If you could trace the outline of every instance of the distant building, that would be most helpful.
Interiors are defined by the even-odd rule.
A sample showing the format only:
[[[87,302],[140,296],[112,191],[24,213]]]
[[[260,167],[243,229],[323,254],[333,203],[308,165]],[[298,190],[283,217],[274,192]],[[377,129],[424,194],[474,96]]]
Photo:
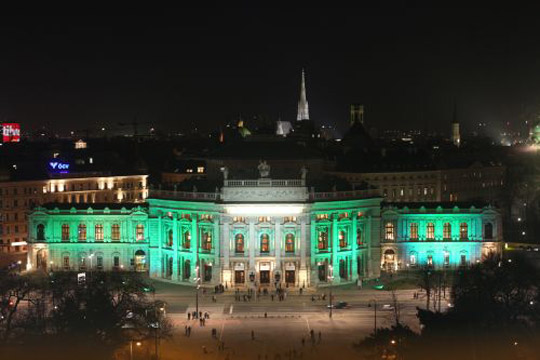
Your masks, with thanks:
[[[351,104],[350,107],[350,125],[351,127],[356,124],[359,124],[364,125],[364,106],[359,104]]]
[[[309,110],[306,93],[305,77],[305,73],[303,68],[302,70],[301,85],[300,94],[300,98],[298,103],[297,120],[297,121],[308,120],[309,120]]]

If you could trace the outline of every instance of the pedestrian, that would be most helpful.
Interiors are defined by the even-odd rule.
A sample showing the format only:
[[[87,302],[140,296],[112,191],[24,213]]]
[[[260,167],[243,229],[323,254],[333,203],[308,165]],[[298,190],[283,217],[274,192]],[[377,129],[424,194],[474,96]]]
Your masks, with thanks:
[[[311,301],[314,302],[315,300],[315,298],[312,294]]]
[[[271,294],[271,300],[274,301],[274,294]]]
[[[185,325],[185,336],[189,335],[188,334],[188,327],[189,326]]]
[[[305,346],[305,339],[303,336],[301,340],[302,346]]]
[[[267,312],[265,312],[264,315],[265,318],[267,318]]]
[[[202,311],[199,311],[199,317],[202,317]]]
[[[255,335],[253,329],[251,332],[251,339],[254,340],[255,340]]]
[[[300,291],[300,295],[302,295],[303,291],[303,288],[300,288],[299,293]]]
[[[188,337],[190,337],[191,333],[191,326],[188,326]]]
[[[207,354],[207,351],[206,346],[203,345],[202,348],[204,354]]]
[[[314,331],[312,328],[310,331],[310,335],[311,339],[314,339]]]
[[[191,318],[191,313],[189,313],[187,314],[188,322]]]

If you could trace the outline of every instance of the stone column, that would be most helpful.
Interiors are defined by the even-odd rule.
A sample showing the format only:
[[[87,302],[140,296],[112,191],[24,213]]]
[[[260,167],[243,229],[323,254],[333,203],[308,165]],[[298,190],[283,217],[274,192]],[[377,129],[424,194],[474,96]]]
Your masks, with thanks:
[[[352,218],[352,224],[351,229],[352,234],[348,238],[352,240],[350,244],[351,246],[352,265],[351,274],[351,280],[357,280],[359,276],[358,277],[357,264],[357,258],[359,254],[358,246],[357,241],[357,236],[358,224],[357,226],[358,218],[358,211],[353,211],[351,218]],[[364,235],[366,234],[361,234]]]
[[[179,262],[178,255],[178,249],[180,244],[179,239],[181,238],[179,235],[178,216],[175,212],[173,220],[173,257],[174,255],[173,262],[173,267],[172,271],[173,273],[171,279],[176,281],[179,279],[178,272],[178,265],[179,267],[178,260]]]
[[[339,262],[337,261],[337,257],[339,245],[338,232],[338,214],[333,212],[332,217],[331,240],[331,253],[332,255],[331,260],[331,264],[333,268],[333,273],[328,275],[334,275],[334,282],[339,283],[341,279],[339,275]]]
[[[230,286],[232,282],[231,272],[230,267],[230,232],[230,228],[229,219],[223,215],[221,227],[221,231],[220,256],[223,256],[222,266],[223,270],[221,277],[221,281],[225,284],[226,283]]]
[[[193,278],[200,277],[201,272],[199,267],[199,273],[196,272],[196,268],[199,264],[198,253],[198,230],[196,214],[192,214],[191,229],[191,240],[190,247],[191,255],[190,257],[191,261],[190,265],[192,277],[188,280],[191,282]]]
[[[307,233],[306,220],[304,216],[301,217],[300,232],[300,239],[299,243],[300,259],[298,279],[298,283],[300,287],[305,287],[309,286],[308,271],[306,260],[307,256],[307,252],[310,251],[308,237]]]
[[[248,247],[249,255],[249,267],[247,276],[248,275],[249,277],[249,272],[255,269],[255,255],[256,239],[254,217],[249,217],[249,230],[248,237],[249,235],[248,243],[249,249]]]
[[[281,262],[282,244],[283,238],[281,232],[281,224],[282,218],[276,218],[275,221],[275,231],[274,242],[275,264],[275,269],[280,269],[281,267]]]

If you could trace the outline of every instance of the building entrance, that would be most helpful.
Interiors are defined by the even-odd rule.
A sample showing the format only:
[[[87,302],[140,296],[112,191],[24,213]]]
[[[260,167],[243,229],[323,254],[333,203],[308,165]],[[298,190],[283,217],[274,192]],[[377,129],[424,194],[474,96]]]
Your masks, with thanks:
[[[263,284],[269,284],[270,282],[270,271],[268,270],[261,270],[260,273],[260,283]]]
[[[244,270],[236,270],[235,273],[235,283],[238,284],[243,284],[245,281],[245,274]]]
[[[294,284],[295,282],[295,270],[286,270],[285,275],[285,277],[286,283],[290,284]]]

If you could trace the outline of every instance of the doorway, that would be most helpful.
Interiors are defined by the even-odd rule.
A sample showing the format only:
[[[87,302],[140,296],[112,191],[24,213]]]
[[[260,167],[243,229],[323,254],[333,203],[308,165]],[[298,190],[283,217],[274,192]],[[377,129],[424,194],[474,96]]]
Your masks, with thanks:
[[[238,284],[243,284],[245,281],[245,274],[244,270],[236,270],[235,273],[235,283]]]
[[[294,284],[295,282],[295,270],[286,270],[285,276],[287,285],[288,284]]]
[[[268,270],[261,270],[260,273],[260,283],[263,284],[269,284],[270,282],[270,271]]]

